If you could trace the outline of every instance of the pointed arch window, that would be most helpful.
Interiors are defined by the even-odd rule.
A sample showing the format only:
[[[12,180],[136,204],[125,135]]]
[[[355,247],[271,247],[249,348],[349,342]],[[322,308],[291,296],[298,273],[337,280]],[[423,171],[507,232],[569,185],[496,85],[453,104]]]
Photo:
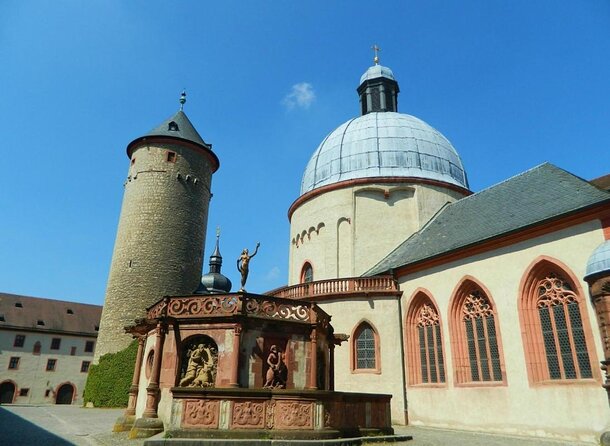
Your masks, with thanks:
[[[595,359],[595,353],[592,347],[592,337],[584,301],[570,274],[547,262],[543,262],[531,269],[525,284],[520,301],[521,322],[524,326],[524,341],[529,377],[532,382],[547,382],[598,378],[597,370],[592,367],[592,363]]]
[[[455,365],[454,369],[456,383],[504,383],[505,378],[499,335],[495,310],[490,298],[478,284],[466,279],[459,287],[452,300],[450,326],[454,347],[452,351]]]
[[[419,293],[412,301],[407,316],[407,338],[409,380],[410,384],[434,384],[445,383],[446,379],[445,372],[445,366],[442,343],[441,322],[438,310],[430,298],[423,293]]]
[[[352,337],[352,371],[357,372],[373,372],[380,373],[379,343],[379,338],[377,332],[369,322],[361,322],[354,331]]]

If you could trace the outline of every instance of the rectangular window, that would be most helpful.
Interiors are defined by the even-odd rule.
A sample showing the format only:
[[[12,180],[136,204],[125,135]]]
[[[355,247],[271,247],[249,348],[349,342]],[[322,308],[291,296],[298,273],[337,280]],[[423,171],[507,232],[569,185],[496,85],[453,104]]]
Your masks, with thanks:
[[[23,397],[26,396],[28,396],[30,388],[22,388],[20,389],[20,393],[19,395]]]
[[[8,369],[13,369],[15,370],[19,368],[20,357],[11,357],[9,361],[9,364]]]
[[[23,347],[24,345],[25,339],[25,335],[16,335],[14,341],[14,347]]]
[[[94,350],[94,341],[86,341],[85,350],[83,351],[88,352],[93,352]]]
[[[167,154],[167,162],[170,162],[175,163],[176,161],[176,153],[171,151],[168,151]]]
[[[61,338],[53,338],[52,340],[50,349],[53,350],[59,350],[61,342]]]
[[[51,390],[50,389],[46,389],[45,392],[45,397],[49,397],[51,392]]]
[[[56,367],[56,364],[57,360],[55,359],[48,359],[46,367],[46,371],[55,371]]]
[[[90,361],[82,361],[81,368],[81,372],[86,373],[88,372],[90,364]]]
[[[71,348],[70,354],[71,356],[75,356],[76,352],[76,348],[77,347],[73,346]]]

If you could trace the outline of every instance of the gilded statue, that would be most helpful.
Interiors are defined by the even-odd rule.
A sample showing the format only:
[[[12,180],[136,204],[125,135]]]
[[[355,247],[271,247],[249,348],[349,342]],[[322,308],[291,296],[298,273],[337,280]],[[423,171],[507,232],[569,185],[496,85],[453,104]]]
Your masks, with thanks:
[[[186,371],[180,381],[179,386],[184,387],[209,387],[214,386],[216,371],[216,354],[210,346],[200,343],[187,353],[188,363]]]
[[[246,291],[244,287],[248,277],[250,260],[257,254],[260,244],[258,241],[254,252],[250,255],[247,248],[244,249],[241,254],[237,261],[237,268],[241,275],[241,286],[239,291]]]
[[[283,353],[276,345],[272,345],[269,353],[267,357],[267,362],[268,368],[266,374],[266,381],[264,385],[264,388],[286,389],[287,373],[287,367],[283,360]]]

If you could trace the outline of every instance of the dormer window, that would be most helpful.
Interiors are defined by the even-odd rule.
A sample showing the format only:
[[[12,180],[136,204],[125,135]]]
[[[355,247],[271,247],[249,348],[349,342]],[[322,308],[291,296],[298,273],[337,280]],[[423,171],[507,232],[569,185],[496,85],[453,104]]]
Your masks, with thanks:
[[[175,132],[179,131],[179,128],[176,122],[175,121],[171,121],[168,125],[168,131],[172,131]]]
[[[22,303],[18,302],[16,304],[15,302],[15,307],[20,308],[24,307],[23,306]]]
[[[42,326],[46,325],[44,324],[46,323],[42,320],[37,320],[37,325]]]
[[[67,314],[74,314],[73,310],[69,308],[67,310]]]

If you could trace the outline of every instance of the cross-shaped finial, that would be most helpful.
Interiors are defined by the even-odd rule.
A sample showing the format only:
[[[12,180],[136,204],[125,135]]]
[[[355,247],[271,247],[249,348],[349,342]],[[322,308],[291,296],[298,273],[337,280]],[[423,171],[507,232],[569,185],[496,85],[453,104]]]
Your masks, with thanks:
[[[180,99],[179,101],[181,105],[180,106],[180,111],[182,111],[185,103],[186,101],[186,93],[184,89],[181,94]]]
[[[371,48],[374,52],[374,61],[375,65],[378,65],[379,61],[379,59],[378,52],[382,49],[375,44]]]

